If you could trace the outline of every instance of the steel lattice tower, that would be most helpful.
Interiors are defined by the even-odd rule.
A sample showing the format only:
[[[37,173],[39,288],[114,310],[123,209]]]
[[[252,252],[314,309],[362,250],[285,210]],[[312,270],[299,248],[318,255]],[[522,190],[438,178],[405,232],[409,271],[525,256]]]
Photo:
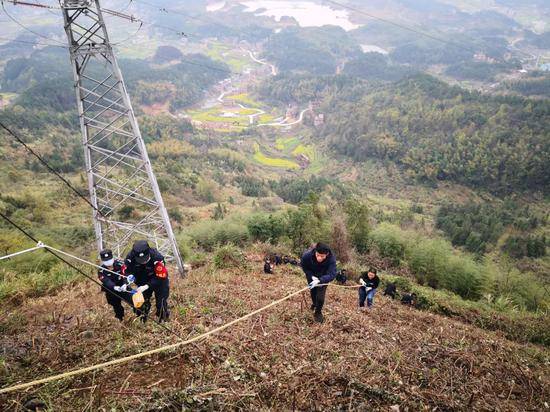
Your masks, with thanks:
[[[152,240],[155,247],[170,260],[174,260],[182,274],[183,265],[169,219],[123,79],[109,40],[99,0],[61,0],[65,31],[69,40],[70,57],[73,70],[78,110],[85,155],[85,163],[91,202],[95,207],[93,217],[98,249],[110,247],[116,255],[121,256],[137,238]]]

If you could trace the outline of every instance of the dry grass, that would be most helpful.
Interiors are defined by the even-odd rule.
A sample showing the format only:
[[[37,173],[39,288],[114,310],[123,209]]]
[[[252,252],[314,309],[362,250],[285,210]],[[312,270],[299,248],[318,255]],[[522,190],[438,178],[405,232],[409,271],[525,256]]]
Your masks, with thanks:
[[[443,409],[448,410],[541,410],[549,399],[549,351],[543,348],[509,342],[499,335],[435,315],[406,308],[378,296],[375,309],[369,314],[356,312],[356,291],[332,288],[328,292],[325,324],[312,323],[307,296],[298,296],[273,309],[204,341],[178,350],[76,378],[0,398],[0,403],[7,410],[20,410],[27,399],[38,398],[54,410],[108,410],[115,408],[130,410],[220,410],[233,409],[256,410],[388,410],[391,405],[400,405],[401,410]],[[4,308],[0,342],[3,360],[0,382],[3,386],[122,356],[177,341],[176,337],[151,322],[145,325],[132,321],[132,315],[121,325],[112,317],[96,287],[80,284],[75,290],[62,292],[56,296],[29,301],[17,308]],[[184,280],[173,279],[171,328],[182,337],[192,336],[227,322],[303,286],[303,281],[294,268],[276,268],[277,275],[261,275],[261,254],[247,256],[256,260],[256,274],[237,269],[220,271],[201,268]]]

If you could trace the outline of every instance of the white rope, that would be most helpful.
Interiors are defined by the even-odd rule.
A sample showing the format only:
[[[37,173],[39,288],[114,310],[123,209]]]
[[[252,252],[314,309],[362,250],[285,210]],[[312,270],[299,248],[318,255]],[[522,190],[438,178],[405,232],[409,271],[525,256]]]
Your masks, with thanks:
[[[101,369],[131,361],[165,351],[174,349],[206,338],[214,334],[222,331],[234,325],[287,300],[298,294],[308,290],[308,286],[293,292],[286,296],[225,324],[214,329],[184,341],[135,354],[75,370],[70,371],[25,383],[2,388],[0,388],[0,394],[11,392],[28,388],[36,385],[43,384]],[[112,273],[123,276],[117,273],[68,253],[58,249],[39,242],[36,247],[7,256],[0,258],[3,259],[42,248],[46,248],[74,259],[80,262]],[[354,288],[361,287],[361,285],[356,285],[348,286],[328,284],[319,284],[318,286],[334,286],[342,288]]]
[[[30,252],[38,250],[44,248],[45,246],[43,243],[39,242],[35,247],[17,252],[4,256],[0,257],[0,261],[3,260]]]
[[[165,351],[174,349],[206,338],[216,333],[218,333],[232,326],[253,316],[285,301],[307,290],[307,286],[285,296],[245,315],[209,331],[184,341],[168,345],[121,358],[116,359],[98,364],[70,371],[25,383],[18,384],[0,389],[0,394],[7,393],[28,388],[36,385],[48,383],[70,377],[84,374],[88,372],[105,368],[148,356]]]
[[[108,269],[103,266],[98,265],[80,258],[71,254],[58,249],[48,245],[43,245],[43,247],[61,254],[74,259],[80,262],[113,274],[117,275],[124,278],[127,278],[127,276]]]

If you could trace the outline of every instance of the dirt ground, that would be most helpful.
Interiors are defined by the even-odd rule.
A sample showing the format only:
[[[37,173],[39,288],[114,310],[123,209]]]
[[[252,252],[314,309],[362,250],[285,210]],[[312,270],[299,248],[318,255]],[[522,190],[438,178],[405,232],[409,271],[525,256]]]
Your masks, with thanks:
[[[487,410],[508,411],[549,409],[550,351],[541,347],[510,342],[497,333],[489,332],[436,315],[408,308],[381,296],[376,296],[374,309],[368,313],[357,312],[355,289],[328,288],[324,324],[313,323],[309,307],[309,296],[305,293],[207,339],[178,349],[103,370],[5,395],[0,395],[2,410],[25,410],[24,405],[64,411],[85,410],[179,411],[186,410],[380,410],[386,411],[448,410]],[[96,285],[81,283],[52,296],[29,300],[18,307],[2,307],[0,347],[1,353],[0,386],[8,386],[173,343],[219,326],[303,287],[305,282],[295,267],[277,267],[275,276],[260,274],[261,262],[250,262],[248,269],[216,270],[206,267],[195,270],[185,279],[172,278],[170,332],[151,322],[142,325],[129,311],[123,324],[115,320]]]

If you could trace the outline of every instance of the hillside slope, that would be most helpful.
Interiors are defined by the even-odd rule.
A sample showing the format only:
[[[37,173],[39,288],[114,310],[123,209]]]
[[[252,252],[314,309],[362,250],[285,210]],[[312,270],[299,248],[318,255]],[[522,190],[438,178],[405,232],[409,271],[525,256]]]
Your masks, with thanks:
[[[183,348],[101,371],[0,397],[4,410],[21,410],[30,399],[39,399],[54,410],[94,410],[116,408],[132,410],[225,410],[229,409],[316,410],[389,410],[390,406],[400,405],[401,410],[441,409],[448,410],[541,410],[550,396],[549,351],[541,347],[512,343],[496,333],[491,333],[439,316],[406,308],[378,295],[375,309],[369,314],[356,312],[356,290],[331,288],[328,293],[325,324],[312,323],[307,294],[299,296],[203,341]],[[129,315],[122,325],[115,321],[97,287],[86,282],[68,287],[57,295],[27,301],[19,307],[2,307],[0,345],[3,363],[0,384],[5,386],[120,357],[177,341],[176,337],[151,322],[143,326]],[[249,255],[247,267],[221,271],[206,267],[197,269],[186,279],[172,279],[172,321],[167,325],[186,339],[225,323],[305,286],[297,268],[278,268],[277,275],[260,275],[260,256]]]

